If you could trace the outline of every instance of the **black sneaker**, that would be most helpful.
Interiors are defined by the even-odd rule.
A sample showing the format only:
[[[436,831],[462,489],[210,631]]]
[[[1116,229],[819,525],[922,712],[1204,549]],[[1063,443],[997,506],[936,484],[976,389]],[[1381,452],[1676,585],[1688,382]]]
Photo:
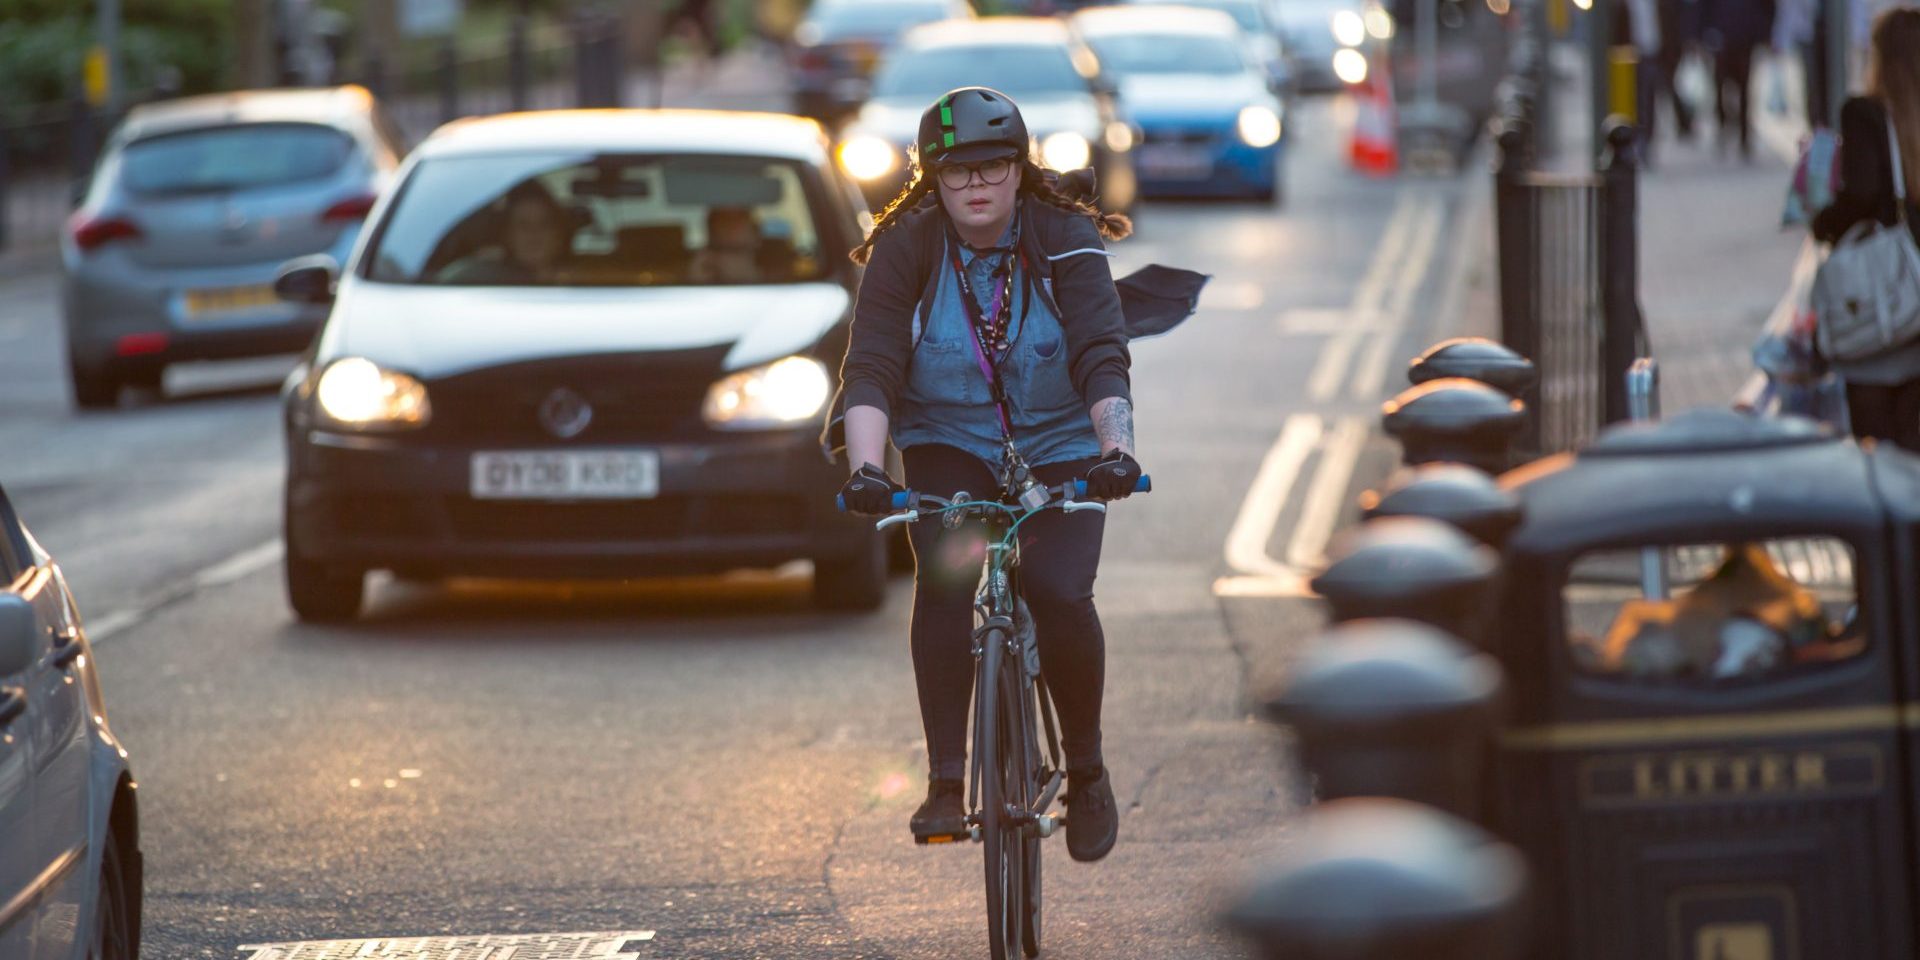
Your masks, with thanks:
[[[1064,801],[1068,806],[1066,838],[1069,855],[1075,860],[1087,862],[1100,860],[1108,854],[1117,840],[1118,817],[1109,774],[1103,766],[1096,777],[1089,782],[1082,782],[1084,778],[1069,775],[1068,793]]]
[[[910,827],[916,843],[945,843],[968,838],[963,781],[958,779],[930,779],[927,797],[911,818]]]

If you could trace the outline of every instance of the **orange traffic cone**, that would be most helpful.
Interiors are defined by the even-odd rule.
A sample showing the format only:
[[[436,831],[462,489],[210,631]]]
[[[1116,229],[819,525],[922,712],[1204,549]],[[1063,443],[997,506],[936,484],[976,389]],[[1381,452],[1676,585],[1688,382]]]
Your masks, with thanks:
[[[1398,167],[1397,137],[1390,78],[1382,65],[1376,63],[1365,81],[1356,89],[1357,107],[1351,140],[1350,157],[1355,171],[1370,175],[1381,176],[1394,174]]]

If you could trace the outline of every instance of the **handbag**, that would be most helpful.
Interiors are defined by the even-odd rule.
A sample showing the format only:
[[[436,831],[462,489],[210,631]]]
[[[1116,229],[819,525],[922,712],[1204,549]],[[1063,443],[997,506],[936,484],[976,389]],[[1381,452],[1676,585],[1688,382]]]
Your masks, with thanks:
[[[1867,359],[1920,338],[1920,254],[1907,223],[1905,181],[1898,141],[1890,117],[1887,126],[1897,213],[1896,225],[1888,227],[1871,218],[1856,224],[1839,239],[1815,275],[1812,302],[1817,319],[1817,343],[1823,356],[1842,363]]]

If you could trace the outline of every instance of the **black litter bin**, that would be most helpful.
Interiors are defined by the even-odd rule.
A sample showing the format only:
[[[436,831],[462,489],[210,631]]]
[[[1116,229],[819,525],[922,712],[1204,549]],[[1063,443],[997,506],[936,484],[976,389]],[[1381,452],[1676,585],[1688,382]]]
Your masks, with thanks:
[[[1394,473],[1382,491],[1364,493],[1359,501],[1366,519],[1400,516],[1421,516],[1448,523],[1498,551],[1520,518],[1519,497],[1499,486],[1485,471],[1459,464],[1433,463],[1404,468]]]
[[[1406,464],[1446,461],[1464,463],[1497,474],[1510,466],[1512,444],[1525,424],[1526,408],[1523,402],[1485,383],[1461,378],[1431,380],[1410,388],[1383,404],[1382,419],[1385,431],[1400,441]]]
[[[1439,342],[1410,363],[1408,380],[1415,385],[1443,378],[1463,378],[1487,384],[1518,398],[1538,384],[1539,374],[1533,362],[1505,345],[1485,338],[1454,338]]]
[[[1326,799],[1362,796],[1389,796],[1421,802],[1473,821],[1484,817],[1481,793],[1486,780],[1487,746],[1497,719],[1503,683],[1499,663],[1430,625],[1404,620],[1359,620],[1337,625],[1323,635],[1295,667],[1285,688],[1267,704],[1270,717],[1292,729],[1300,744],[1300,760],[1313,780],[1315,797]]]
[[[1291,960],[1503,960],[1513,956],[1525,906],[1527,871],[1519,853],[1474,826],[1422,805],[1384,797],[1332,801],[1304,813],[1300,833],[1281,860],[1265,873],[1226,917],[1230,925],[1257,944],[1263,957]]]
[[[1327,568],[1311,581],[1311,588],[1327,602],[1334,622],[1367,618],[1399,618],[1428,623],[1477,645],[1483,638],[1481,626],[1499,565],[1498,556],[1454,527],[1436,520],[1418,517],[1389,517],[1370,521],[1335,538]]]
[[[1496,754],[1495,832],[1516,842],[1534,865],[1542,934],[1529,956],[1552,960],[1818,958],[1890,960],[1915,957],[1912,737],[1901,721],[1912,709],[1920,591],[1915,588],[1913,511],[1920,502],[1920,462],[1888,445],[1866,450],[1807,421],[1753,418],[1725,410],[1699,410],[1656,422],[1612,427],[1576,456],[1553,458],[1503,478],[1522,499],[1525,517],[1508,541],[1496,653],[1511,678],[1509,723]]]

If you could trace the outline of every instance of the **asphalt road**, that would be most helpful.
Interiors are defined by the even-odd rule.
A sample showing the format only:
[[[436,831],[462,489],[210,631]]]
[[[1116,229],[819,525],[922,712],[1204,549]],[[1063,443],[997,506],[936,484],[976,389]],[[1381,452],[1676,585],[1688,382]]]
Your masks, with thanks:
[[[364,621],[335,629],[295,624],[282,598],[278,560],[281,442],[274,389],[287,361],[173,371],[167,395],[84,416],[67,407],[54,277],[34,273],[0,280],[0,484],[73,581],[97,647],[113,719],[139,774],[148,867],[148,957],[243,957],[242,945],[360,937],[635,930],[632,957],[943,958],[985,954],[978,848],[915,848],[905,830],[925,769],[905,638],[910,599],[904,578],[878,615],[824,617],[805,606],[806,570],[644,584],[377,583]],[[1426,341],[1445,294],[1455,207],[1467,181],[1368,182],[1345,172],[1339,104],[1313,101],[1295,118],[1289,207],[1155,203],[1140,210],[1137,238],[1119,244],[1118,273],[1155,260],[1214,274],[1200,314],[1174,335],[1134,347],[1141,455],[1157,491],[1113,508],[1098,593],[1109,639],[1106,744],[1123,810],[1120,846],[1105,862],[1083,866],[1049,844],[1046,957],[1240,957],[1213,919],[1234,883],[1286,838],[1283,818],[1294,802],[1282,735],[1254,719],[1254,697],[1319,619],[1295,582],[1361,486],[1384,473],[1392,450],[1368,429],[1396,366]]]

